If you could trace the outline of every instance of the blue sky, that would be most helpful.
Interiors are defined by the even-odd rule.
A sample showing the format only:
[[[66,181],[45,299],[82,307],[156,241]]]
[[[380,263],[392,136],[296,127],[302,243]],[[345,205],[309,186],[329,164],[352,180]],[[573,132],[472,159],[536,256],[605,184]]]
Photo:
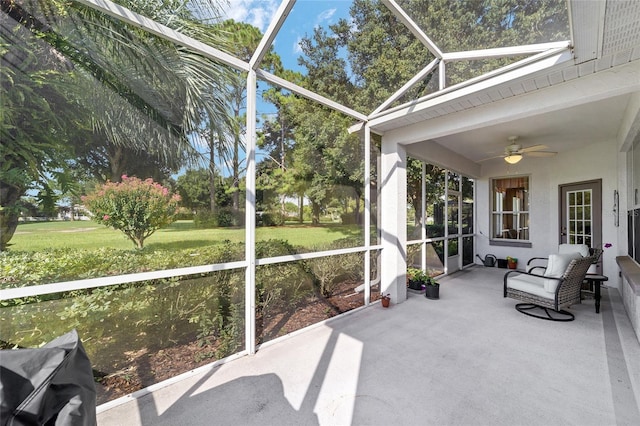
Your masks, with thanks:
[[[348,11],[352,2],[345,0],[333,0],[329,1],[317,0],[298,0],[277,36],[274,43],[274,48],[281,57],[285,68],[301,71],[296,59],[300,56],[299,40],[306,35],[311,35],[314,27],[319,26],[325,27],[336,22],[341,18],[349,18]],[[229,0],[229,7],[226,11],[226,17],[242,22],[248,23],[257,27],[264,33],[268,27],[281,2],[277,0]]]
[[[318,26],[326,27],[337,22],[341,18],[349,19],[349,11],[352,1],[348,0],[298,0],[289,14],[284,24],[278,33],[274,42],[274,50],[279,54],[285,68],[297,71],[304,72],[304,68],[297,65],[297,58],[302,54],[298,44],[302,37],[312,35],[314,28]],[[272,19],[280,6],[281,0],[228,0],[229,6],[225,11],[224,19],[234,19],[235,21],[248,23],[256,27],[263,33],[267,30]],[[274,106],[263,101],[258,95],[258,118],[260,122],[263,114],[275,113],[276,110]],[[259,90],[264,90],[269,87],[264,83],[259,83]],[[258,150],[257,154],[259,162],[264,154]],[[224,175],[230,173],[222,166]]]

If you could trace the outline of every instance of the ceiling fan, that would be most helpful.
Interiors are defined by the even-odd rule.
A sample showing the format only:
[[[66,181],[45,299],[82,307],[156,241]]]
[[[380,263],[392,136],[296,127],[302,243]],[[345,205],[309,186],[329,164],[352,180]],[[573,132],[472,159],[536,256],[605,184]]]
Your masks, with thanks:
[[[558,152],[546,151],[548,146],[540,144],[527,147],[523,147],[515,141],[519,138],[516,136],[512,136],[508,138],[510,144],[505,147],[504,153],[500,155],[486,158],[479,161],[484,161],[496,158],[504,158],[505,161],[510,164],[517,164],[524,156],[535,157],[550,157],[556,155]]]

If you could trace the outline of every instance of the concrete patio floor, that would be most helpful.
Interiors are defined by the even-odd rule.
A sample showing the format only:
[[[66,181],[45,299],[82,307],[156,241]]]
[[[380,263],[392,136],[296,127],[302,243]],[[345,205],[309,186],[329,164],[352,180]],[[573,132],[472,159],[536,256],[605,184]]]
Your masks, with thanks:
[[[474,267],[441,280],[440,300],[434,301],[412,293],[406,302],[386,309],[377,304],[285,338],[274,344],[262,348],[253,356],[246,356],[216,367],[201,369],[179,381],[162,387],[149,394],[99,407],[99,425],[486,425],[640,425],[640,346],[626,315],[617,289],[603,289],[601,313],[596,315],[592,299],[571,308],[577,319],[566,324],[534,319],[518,313],[514,308],[516,301],[502,298],[502,279],[505,269]]]

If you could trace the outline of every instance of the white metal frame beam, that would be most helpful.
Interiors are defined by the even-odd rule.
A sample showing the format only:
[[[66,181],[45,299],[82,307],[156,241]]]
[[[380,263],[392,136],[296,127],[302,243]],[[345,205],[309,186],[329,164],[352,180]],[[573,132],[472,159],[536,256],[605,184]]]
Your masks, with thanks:
[[[305,89],[280,77],[274,75],[266,71],[258,69],[256,73],[258,77],[268,82],[289,90],[299,95],[341,112],[357,120],[366,121],[367,117],[363,114],[336,102],[315,93],[307,89]]]
[[[286,19],[289,13],[295,4],[297,0],[284,0],[281,4],[260,42],[249,63],[250,67],[255,70],[259,67],[261,62],[271,46],[275,38]]]
[[[363,253],[364,257],[363,267],[364,279],[363,281],[365,306],[370,305],[371,295],[371,231],[370,233],[371,225],[371,133],[369,127],[365,124],[364,141],[364,231],[364,245],[367,250]]]
[[[255,162],[256,152],[257,91],[257,78],[254,70],[249,70],[247,77],[246,135],[246,156],[247,168],[245,178],[246,182],[245,199],[245,258],[247,265],[245,272],[245,348],[249,354],[254,354],[256,350],[256,296],[255,287],[256,265],[256,241],[255,237],[256,215],[256,166]]]
[[[200,274],[244,268],[248,268],[248,261],[240,261],[171,269],[94,278],[35,285],[23,287],[0,289],[0,301],[10,300],[20,298],[95,288],[159,279]],[[356,253],[363,253],[367,251],[380,250],[382,245],[372,245],[368,248],[358,247],[288,255],[265,258],[255,259],[255,266],[259,266],[306,260],[329,256]]]
[[[443,53],[438,47],[424,32],[406,13],[394,0],[381,0],[385,5],[418,39],[421,43],[427,47],[428,49],[436,58],[440,59],[443,57]]]
[[[397,91],[370,113],[369,118],[374,117],[385,109],[403,95],[416,84],[421,81],[434,70],[437,65],[439,69],[439,86],[440,90],[444,90],[446,81],[445,76],[445,63],[449,62],[469,60],[480,60],[485,59],[529,55],[544,52],[552,52],[568,49],[572,46],[570,41],[546,43],[479,50],[458,52],[443,53],[442,60],[436,58]],[[491,76],[490,72],[483,76]]]
[[[566,49],[571,47],[571,41],[555,42],[519,46],[515,46],[477,50],[454,52],[443,53],[443,60],[447,62],[470,60],[477,60],[517,56],[530,55],[556,49]]]
[[[370,114],[370,116],[374,115],[382,111],[403,95],[416,84],[424,79],[428,75],[433,71],[440,61],[441,60],[436,58],[431,62],[421,71],[417,74],[403,86],[385,101]]]
[[[561,48],[547,51],[475,78],[447,88],[414,101],[390,109],[369,117],[372,129],[377,125],[432,106],[445,103],[457,98],[461,98],[475,92],[479,92],[507,81],[525,76],[551,67],[563,62],[567,62],[572,60],[571,52],[566,48]]]
[[[0,289],[0,301],[9,300],[18,298],[35,296],[86,289],[105,287],[121,284],[132,283],[156,279],[168,278],[178,276],[186,276],[196,274],[204,274],[219,271],[236,269],[246,267],[246,261],[237,261],[233,262],[197,266],[128,274],[123,275],[84,279],[23,287]]]

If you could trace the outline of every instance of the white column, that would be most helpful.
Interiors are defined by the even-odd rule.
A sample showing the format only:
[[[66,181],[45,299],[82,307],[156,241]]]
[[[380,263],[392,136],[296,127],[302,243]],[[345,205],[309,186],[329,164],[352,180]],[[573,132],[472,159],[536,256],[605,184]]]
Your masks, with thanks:
[[[446,86],[446,65],[444,60],[441,60],[439,64],[439,90],[443,90]]]
[[[383,136],[382,149],[382,161],[380,177],[381,193],[381,198],[378,203],[381,217],[382,250],[381,257],[381,293],[390,294],[393,303],[400,303],[407,299],[406,286],[406,253],[405,249],[407,240],[406,227],[407,216],[406,207],[406,152],[404,147],[391,140],[386,140]]]
[[[420,224],[421,228],[421,232],[420,234],[422,242],[421,243],[421,268],[423,271],[427,271],[427,247],[426,240],[427,236],[426,229],[426,216],[427,212],[426,205],[426,199],[427,195],[426,190],[426,163],[421,161],[421,222]]]
[[[255,296],[255,270],[256,266],[255,239],[255,229],[256,225],[255,218],[256,183],[255,174],[256,169],[255,162],[256,136],[256,110],[257,82],[255,70],[249,70],[247,78],[246,136],[246,159],[247,163],[246,178],[246,202],[245,207],[246,211],[245,224],[245,259],[247,263],[245,278],[245,348],[249,354],[254,354],[256,350],[255,337],[256,333],[255,322],[256,303]]]
[[[364,225],[364,244],[367,249],[364,253],[364,304],[368,306],[371,299],[370,295],[371,267],[371,252],[370,248],[371,244],[371,196],[370,192],[371,186],[371,132],[367,123],[364,132]]]

